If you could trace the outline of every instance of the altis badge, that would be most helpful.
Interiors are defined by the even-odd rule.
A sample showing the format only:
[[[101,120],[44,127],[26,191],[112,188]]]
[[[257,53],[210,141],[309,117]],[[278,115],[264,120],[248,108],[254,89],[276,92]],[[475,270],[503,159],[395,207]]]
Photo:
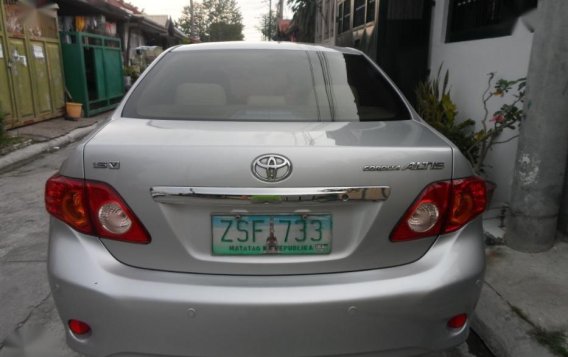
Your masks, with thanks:
[[[374,171],[372,172],[381,171],[398,171],[413,170],[417,171],[424,170],[441,170],[445,168],[445,162],[434,162],[428,161],[426,162],[412,162],[406,165],[365,165],[362,167],[362,171]]]

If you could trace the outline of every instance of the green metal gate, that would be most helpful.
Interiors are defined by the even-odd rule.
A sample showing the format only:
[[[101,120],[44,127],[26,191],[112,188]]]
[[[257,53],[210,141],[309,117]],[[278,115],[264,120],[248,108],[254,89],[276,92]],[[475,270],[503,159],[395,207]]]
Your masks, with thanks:
[[[86,117],[117,107],[124,94],[123,70],[121,48],[121,41],[116,38],[81,32],[61,32],[63,60],[65,72],[66,85],[74,101],[82,103]]]
[[[65,103],[63,77],[56,17],[37,10],[15,0],[0,0],[0,104],[5,116],[4,123],[7,128],[13,128],[63,115]]]

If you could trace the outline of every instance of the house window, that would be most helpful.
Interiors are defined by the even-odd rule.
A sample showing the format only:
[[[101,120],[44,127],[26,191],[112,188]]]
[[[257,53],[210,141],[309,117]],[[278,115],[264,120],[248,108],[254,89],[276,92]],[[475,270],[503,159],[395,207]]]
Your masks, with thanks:
[[[333,36],[334,34],[335,11],[335,0],[326,0],[325,5],[326,18],[323,20],[326,22],[325,29],[325,37],[328,38]]]
[[[367,5],[366,22],[371,22],[375,20],[375,8],[376,0],[367,0]]]
[[[349,0],[343,3],[344,8],[343,17],[343,27],[342,29],[344,32],[350,29],[350,25],[351,5],[351,1]]]
[[[536,7],[538,0],[450,0],[449,7],[449,13],[446,40],[448,42],[453,42],[497,37],[506,36],[511,34],[515,23],[518,17],[523,13]]]
[[[343,3],[340,3],[338,6],[338,12],[337,10],[338,15],[337,20],[337,32],[340,33],[342,32],[343,22]]]
[[[355,0],[354,6],[353,27],[356,27],[364,24],[365,22],[365,16],[366,0]]]
[[[324,23],[323,30],[323,38],[328,40],[329,36],[329,10],[330,4],[329,0],[327,0],[323,2],[322,12],[322,22]]]

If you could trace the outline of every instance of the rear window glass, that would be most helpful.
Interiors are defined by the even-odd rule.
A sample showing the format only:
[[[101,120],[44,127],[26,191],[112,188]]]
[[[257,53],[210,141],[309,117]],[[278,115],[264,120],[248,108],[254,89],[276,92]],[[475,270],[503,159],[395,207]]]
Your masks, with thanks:
[[[364,56],[334,52],[325,52],[290,50],[198,50],[170,52],[161,59],[135,89],[125,105],[123,112],[124,117],[152,119],[268,121],[377,121],[410,119],[410,115],[400,97],[370,62]]]

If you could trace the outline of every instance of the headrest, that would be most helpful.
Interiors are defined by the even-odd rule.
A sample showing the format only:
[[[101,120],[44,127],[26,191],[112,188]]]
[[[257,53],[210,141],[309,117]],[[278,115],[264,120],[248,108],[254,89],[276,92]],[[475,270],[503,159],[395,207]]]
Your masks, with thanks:
[[[286,101],[284,96],[280,96],[258,95],[253,95],[248,97],[247,104],[251,106],[286,106]]]
[[[210,106],[219,105],[226,105],[226,95],[225,90],[221,85],[212,83],[183,83],[177,87],[175,101],[176,104],[181,105],[206,105]]]

